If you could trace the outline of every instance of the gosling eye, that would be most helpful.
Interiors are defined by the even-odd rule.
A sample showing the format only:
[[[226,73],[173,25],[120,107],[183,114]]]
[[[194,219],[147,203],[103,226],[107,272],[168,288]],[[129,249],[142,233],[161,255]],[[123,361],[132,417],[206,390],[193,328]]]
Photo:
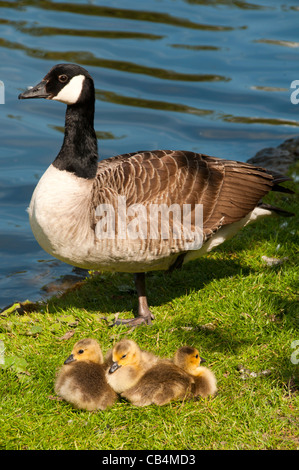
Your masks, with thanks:
[[[199,356],[197,353],[195,356],[196,360]]]
[[[66,83],[68,79],[68,76],[65,74],[60,75],[58,76],[58,80],[62,83]]]
[[[123,354],[125,355],[122,355],[121,359],[125,358],[127,354]]]
[[[83,348],[82,350],[81,348],[78,352],[78,354],[83,354],[84,352]]]

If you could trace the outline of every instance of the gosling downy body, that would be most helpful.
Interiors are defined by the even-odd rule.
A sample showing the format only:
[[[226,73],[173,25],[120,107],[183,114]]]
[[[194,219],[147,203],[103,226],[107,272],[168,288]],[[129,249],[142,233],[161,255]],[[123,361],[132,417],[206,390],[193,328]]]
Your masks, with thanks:
[[[29,208],[29,219],[34,236],[43,249],[51,255],[74,266],[94,270],[134,273],[138,297],[138,313],[137,318],[115,322],[133,325],[143,323],[150,324],[153,317],[148,306],[145,284],[145,272],[155,270],[171,270],[205,254],[229,238],[249,223],[263,217],[277,213],[287,216],[292,214],[261,203],[261,198],[271,191],[292,192],[278,185],[289,178],[273,175],[269,171],[245,163],[221,159],[188,151],[161,150],[136,152],[117,156],[98,162],[97,138],[94,129],[94,116],[95,94],[92,77],[84,68],[73,64],[59,64],[54,66],[39,84],[19,95],[19,99],[42,98],[67,103],[63,144],[56,158],[41,178],[33,194]]]
[[[161,360],[143,375],[136,384],[120,395],[136,406],[148,406],[152,404],[162,406],[174,400],[189,398],[191,393],[194,382],[192,377],[182,369],[177,366],[170,360]]]
[[[134,386],[146,371],[159,361],[159,358],[153,354],[147,351],[141,350],[139,346],[133,340],[123,339],[115,345],[110,353],[106,357],[105,362],[108,366],[106,372],[107,383],[119,394]]]
[[[201,358],[197,349],[189,346],[184,346],[176,351],[174,359],[174,363],[188,374],[192,379],[191,395],[195,397],[199,395],[204,398],[210,395],[214,395],[217,390],[217,383],[216,378],[214,374],[211,370],[206,367],[199,365],[205,361]]]
[[[74,346],[71,354],[65,361],[57,377],[54,388],[56,393],[66,401],[70,403],[76,408],[90,411],[99,410],[104,410],[108,407],[113,405],[117,398],[116,394],[108,384],[106,380],[103,364],[103,357],[101,349],[96,340],[88,338],[78,341]]]

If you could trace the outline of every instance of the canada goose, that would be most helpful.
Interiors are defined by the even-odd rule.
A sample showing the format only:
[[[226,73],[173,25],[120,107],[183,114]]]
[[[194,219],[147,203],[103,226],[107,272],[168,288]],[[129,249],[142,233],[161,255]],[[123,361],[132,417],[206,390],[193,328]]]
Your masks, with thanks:
[[[206,367],[199,365],[206,360],[201,358],[197,349],[189,346],[184,346],[177,350],[175,354],[174,360],[174,364],[181,368],[193,378],[193,382],[191,390],[192,395],[195,396],[201,395],[204,398],[210,395],[214,395],[217,390],[217,382],[215,376],[211,370]]]
[[[88,338],[78,341],[74,346],[71,354],[65,361],[56,379],[54,389],[57,394],[76,408],[91,411],[99,409],[103,410],[112,405],[117,400],[117,395],[107,383],[103,363],[103,357],[101,349],[96,340]]]
[[[270,191],[293,192],[278,185],[289,178],[273,175],[269,171],[245,163],[221,159],[188,151],[161,150],[136,152],[117,156],[98,162],[97,138],[94,129],[94,115],[95,93],[92,77],[84,68],[73,64],[58,64],[53,67],[39,84],[19,95],[19,99],[40,98],[59,101],[67,104],[63,144],[56,158],[41,178],[35,189],[28,210],[33,233],[41,247],[51,255],[74,266],[94,270],[128,272],[134,273],[138,299],[138,317],[127,320],[118,320],[115,324],[137,325],[141,323],[150,324],[153,317],[148,306],[145,285],[145,272],[153,270],[170,270],[201,256],[231,237],[248,223],[276,212],[286,216],[292,214],[261,203],[260,199]]]
[[[117,393],[121,393],[126,390],[135,385],[142,375],[151,367],[158,362],[159,358],[153,354],[147,351],[141,350],[137,343],[132,340],[122,339],[113,348],[110,354],[107,355],[105,362],[110,366],[108,370],[106,370],[106,377],[109,384]]]

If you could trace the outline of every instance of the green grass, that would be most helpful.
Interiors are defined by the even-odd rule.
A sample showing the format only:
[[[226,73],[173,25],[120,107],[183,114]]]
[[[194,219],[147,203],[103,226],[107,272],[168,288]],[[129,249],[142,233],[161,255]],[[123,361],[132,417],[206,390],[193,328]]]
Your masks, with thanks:
[[[0,339],[5,347],[5,363],[0,370],[0,449],[74,449],[137,450],[262,449],[299,449],[298,420],[298,366],[291,361],[292,341],[299,340],[298,275],[298,219],[294,217],[269,219],[246,228],[232,240],[200,260],[190,263],[170,276],[162,273],[150,273],[147,279],[148,297],[155,319],[152,326],[129,329],[123,326],[110,328],[101,317],[106,316],[111,320],[117,312],[122,317],[130,317],[136,309],[137,301],[131,290],[133,286],[132,276],[125,274],[103,274],[84,281],[81,286],[28,312],[20,310],[0,314]],[[56,372],[70,352],[75,341],[85,337],[93,337],[99,340],[104,352],[125,336],[134,339],[142,347],[168,357],[179,347],[186,344],[197,346],[218,379],[218,394],[213,398],[184,402],[174,402],[162,407],[153,406],[137,408],[122,400],[106,411],[93,413],[75,410],[68,404],[55,398],[53,387]],[[298,213],[299,204],[297,196],[271,195],[270,201],[286,209]],[[279,258],[287,257],[283,264],[269,267],[262,259],[262,255]],[[269,374],[243,378],[238,368],[240,364],[254,373],[268,370]],[[61,339],[69,330],[75,332],[69,340]]]

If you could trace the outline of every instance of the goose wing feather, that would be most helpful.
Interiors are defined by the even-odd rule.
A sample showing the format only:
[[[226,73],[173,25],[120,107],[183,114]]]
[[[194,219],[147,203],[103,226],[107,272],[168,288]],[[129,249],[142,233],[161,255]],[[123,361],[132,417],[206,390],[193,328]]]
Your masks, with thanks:
[[[151,204],[190,204],[193,208],[195,204],[203,204],[203,222],[204,236],[207,238],[221,227],[235,222],[243,218],[256,207],[261,198],[269,192],[274,184],[274,177],[264,169],[245,163],[220,159],[202,154],[190,152],[163,150],[123,154],[100,162],[94,185],[93,198],[94,207],[101,203],[114,203],[118,195],[125,195],[127,206],[137,203],[146,205]]]

